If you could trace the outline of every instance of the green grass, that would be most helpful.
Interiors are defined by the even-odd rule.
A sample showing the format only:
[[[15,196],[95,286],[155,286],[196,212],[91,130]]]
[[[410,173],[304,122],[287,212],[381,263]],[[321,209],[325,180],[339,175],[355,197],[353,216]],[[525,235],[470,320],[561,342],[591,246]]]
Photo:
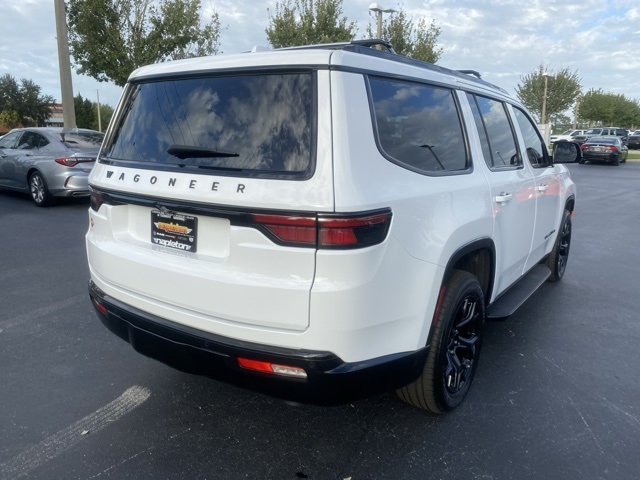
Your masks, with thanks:
[[[628,159],[631,160],[640,160],[640,151],[635,150],[633,151],[629,151],[628,155]]]

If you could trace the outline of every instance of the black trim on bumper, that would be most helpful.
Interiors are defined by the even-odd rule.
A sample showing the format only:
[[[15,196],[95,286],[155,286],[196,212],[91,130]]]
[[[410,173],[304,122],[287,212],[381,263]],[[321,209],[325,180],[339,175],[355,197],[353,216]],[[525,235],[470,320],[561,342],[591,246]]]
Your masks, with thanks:
[[[422,371],[428,351],[428,346],[416,351],[395,354],[355,363],[347,363],[331,352],[290,349],[246,342],[216,335],[171,322],[127,305],[105,294],[94,283],[89,282],[89,292],[99,318],[108,329],[132,345],[136,351],[184,372],[205,376],[244,388],[287,400],[318,405],[335,405],[401,387],[415,380]],[[246,358],[303,368],[307,374],[306,379],[257,372],[240,367],[237,362],[238,357]]]

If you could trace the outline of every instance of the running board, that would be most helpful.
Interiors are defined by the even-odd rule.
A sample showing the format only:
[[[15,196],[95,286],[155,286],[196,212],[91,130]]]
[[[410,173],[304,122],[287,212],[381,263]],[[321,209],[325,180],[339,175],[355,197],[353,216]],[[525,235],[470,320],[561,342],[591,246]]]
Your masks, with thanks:
[[[544,283],[551,274],[550,268],[543,264],[538,264],[486,309],[486,319],[494,321],[499,320],[503,320],[509,317]]]

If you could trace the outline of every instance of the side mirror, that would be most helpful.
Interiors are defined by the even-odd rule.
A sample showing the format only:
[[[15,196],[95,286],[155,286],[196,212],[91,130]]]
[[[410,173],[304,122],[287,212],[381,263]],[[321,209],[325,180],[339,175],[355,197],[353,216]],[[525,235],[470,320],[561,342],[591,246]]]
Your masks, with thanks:
[[[576,163],[580,161],[582,155],[580,147],[578,143],[567,141],[562,142],[556,142],[555,147],[553,151],[553,163]]]

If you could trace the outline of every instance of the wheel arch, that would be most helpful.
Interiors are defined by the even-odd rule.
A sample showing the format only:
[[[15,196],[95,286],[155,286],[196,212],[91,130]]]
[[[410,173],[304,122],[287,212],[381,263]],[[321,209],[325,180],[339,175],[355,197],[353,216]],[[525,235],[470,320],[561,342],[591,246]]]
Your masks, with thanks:
[[[475,240],[461,247],[455,251],[448,261],[444,272],[442,284],[444,286],[456,270],[466,271],[476,276],[482,288],[485,300],[485,305],[489,303],[494,285],[495,271],[495,245],[492,239],[487,237]]]
[[[40,174],[44,181],[44,174],[37,167],[33,166],[31,166],[27,171],[26,177],[25,180],[27,189],[29,190],[30,188],[29,184],[32,174],[36,172]]]
[[[565,209],[569,211],[571,213],[573,213],[575,205],[575,195],[571,194],[567,199],[565,203]]]

